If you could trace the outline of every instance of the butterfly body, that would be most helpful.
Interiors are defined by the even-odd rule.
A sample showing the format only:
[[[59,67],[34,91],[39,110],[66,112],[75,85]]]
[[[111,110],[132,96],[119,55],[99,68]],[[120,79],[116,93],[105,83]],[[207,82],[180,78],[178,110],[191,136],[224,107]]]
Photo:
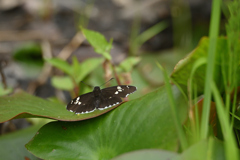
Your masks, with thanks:
[[[91,113],[97,109],[99,110],[103,110],[118,104],[122,102],[122,98],[126,97],[130,94],[136,91],[137,89],[135,86],[121,85],[117,86],[115,86],[102,89],[101,90],[99,86],[94,87],[94,89],[93,91],[79,96],[74,99],[70,102],[68,103],[67,108],[70,112],[74,112],[77,114]]]
[[[93,92],[95,97],[99,97],[99,96],[101,92],[101,90],[99,86],[98,86],[94,87],[94,88]]]

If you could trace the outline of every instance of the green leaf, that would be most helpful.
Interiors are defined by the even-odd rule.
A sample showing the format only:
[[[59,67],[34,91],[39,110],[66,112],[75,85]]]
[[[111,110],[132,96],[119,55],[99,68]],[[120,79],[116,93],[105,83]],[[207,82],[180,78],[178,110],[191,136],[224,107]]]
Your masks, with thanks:
[[[35,43],[26,43],[28,44],[24,44],[23,46],[16,50],[13,56],[14,60],[25,64],[26,65],[36,66],[41,67],[43,66],[44,61],[42,57],[42,51],[40,45],[39,45]]]
[[[193,52],[183,59],[176,65],[171,77],[185,92],[187,95],[188,89],[187,91],[188,79],[189,81],[191,71],[196,61],[201,58],[207,58],[209,43],[209,38],[205,37],[203,38],[202,38],[199,44]],[[223,80],[224,79],[221,70],[221,66],[223,66],[227,69],[226,63],[227,65],[227,63],[225,58],[228,53],[227,40],[226,38],[218,38],[217,43],[216,58],[215,71],[213,76],[214,76],[215,81],[217,84],[219,88],[222,92],[224,87]],[[197,87],[198,94],[202,94],[204,89],[205,75],[206,68],[206,64],[204,64],[197,69],[193,77],[193,82],[198,88]]]
[[[7,121],[14,118],[25,118],[36,117],[49,118],[64,121],[77,121],[95,117],[105,113],[117,107],[117,106],[112,107],[101,111],[99,110],[95,110],[97,111],[87,114],[82,114],[78,115],[73,113],[66,110],[66,106],[59,103],[56,103],[39,98],[26,93],[22,91],[18,93],[17,93],[12,96],[10,96],[0,97],[0,123]]]
[[[26,148],[35,155],[39,156],[40,158],[53,160],[58,159],[93,160],[106,159],[110,159],[118,155],[135,150],[156,148],[170,150],[176,150],[178,147],[178,139],[170,108],[168,99],[165,88],[161,88],[140,98],[126,102],[114,110],[96,118],[83,121],[68,123],[70,122],[51,122],[42,127],[32,140],[26,145]],[[172,86],[174,97],[178,106],[178,112],[182,123],[187,118],[187,104],[176,86]]]
[[[125,72],[130,72],[132,70],[133,66],[135,66],[140,60],[140,58],[138,57],[129,57],[127,58],[123,61],[121,62],[117,69],[120,70],[121,70]]]
[[[55,76],[51,78],[51,84],[56,88],[63,90],[73,90],[74,86],[74,85],[71,78],[68,76],[61,77],[57,76]]]
[[[24,146],[34,135],[37,131],[42,125],[36,125],[28,128],[5,135],[1,135],[0,140],[0,151],[1,159],[6,160],[16,160],[20,159],[23,160],[28,158],[29,159],[34,160],[38,160],[38,158],[37,158],[29,152],[27,150]]]
[[[177,155],[177,153],[168,151],[153,149],[146,149],[144,150],[140,150],[127,153],[124,154],[114,158],[111,160],[170,160]]]
[[[209,159],[214,160],[226,160],[224,152],[224,147],[223,143],[216,139],[210,138],[208,140],[204,140],[197,143],[193,145],[181,154],[171,159],[172,160],[205,160]]]
[[[79,63],[77,58],[75,57],[74,56],[72,60],[73,62],[71,67],[67,62],[62,60],[58,58],[47,59],[46,61],[50,63],[54,66],[60,69],[66,73],[70,76],[78,83],[82,80],[90,73],[98,67],[102,63],[104,59],[102,58],[90,58],[80,63]]]
[[[78,83],[82,80],[89,74],[97,68],[102,63],[104,59],[102,58],[90,58],[86,60],[81,63],[80,64],[79,66],[81,69],[76,76],[76,82]]]
[[[59,58],[53,58],[51,59],[45,59],[46,61],[55,67],[61,70],[67,74],[70,75],[72,75],[72,69],[70,65],[68,64],[69,63]]]
[[[95,51],[96,52],[104,56],[106,59],[111,60],[110,49],[111,51],[112,45],[112,41],[108,42],[107,41],[103,35],[98,32],[89,30],[87,29],[85,29],[81,27],[81,29],[84,35],[90,44],[91,44]]]

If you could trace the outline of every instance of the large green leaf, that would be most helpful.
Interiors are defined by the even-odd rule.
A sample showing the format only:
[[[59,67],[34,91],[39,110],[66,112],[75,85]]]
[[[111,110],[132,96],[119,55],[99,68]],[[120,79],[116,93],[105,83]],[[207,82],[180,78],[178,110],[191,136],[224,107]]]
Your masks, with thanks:
[[[78,115],[73,113],[66,110],[66,106],[62,104],[49,101],[31,95],[21,91],[21,92],[17,93],[12,96],[10,96],[0,97],[0,123],[3,122],[7,121],[14,118],[18,118],[37,117],[42,117],[54,119],[64,121],[76,121],[90,118],[98,116],[115,108],[116,106],[101,111],[99,110],[95,110],[97,111],[87,114],[82,114]]]
[[[208,51],[209,45],[209,40],[207,37],[203,37],[194,51],[185,58],[178,63],[175,67],[175,69],[171,76],[174,81],[187,93],[188,91],[188,86],[187,88],[189,77],[190,79],[190,74],[197,60],[201,58],[207,58]],[[221,72],[221,66],[226,71],[228,70],[227,61],[228,61],[227,56],[228,58],[228,48],[227,39],[222,37],[217,39],[216,57],[215,66],[214,77],[215,81],[217,84],[220,91],[223,91],[224,85],[224,81],[223,83],[224,78],[223,74],[227,74]],[[196,71],[193,77],[193,82],[196,84],[197,88],[198,94],[202,94],[204,89],[205,78],[206,64],[204,64],[199,67]],[[240,67],[239,65],[238,68]]]
[[[178,140],[174,122],[172,117],[171,110],[165,88],[161,88],[142,97],[123,104],[114,110],[96,118],[77,122],[52,122],[42,127],[31,141],[26,145],[27,149],[35,155],[41,158],[55,160],[53,159],[76,160],[80,159],[89,160],[97,160],[110,159],[123,153],[141,149],[154,148],[159,148],[169,150],[176,150],[178,147]],[[177,87],[173,86],[174,97],[178,105],[178,112],[181,118],[181,122],[185,121],[187,114],[187,104]]]
[[[27,159],[36,160],[38,159],[29,152],[27,150],[24,146],[34,135],[37,131],[42,125],[34,125],[36,126],[29,127],[29,128],[14,132],[6,135],[0,136],[0,153],[1,157],[0,159],[5,160],[22,160]]]

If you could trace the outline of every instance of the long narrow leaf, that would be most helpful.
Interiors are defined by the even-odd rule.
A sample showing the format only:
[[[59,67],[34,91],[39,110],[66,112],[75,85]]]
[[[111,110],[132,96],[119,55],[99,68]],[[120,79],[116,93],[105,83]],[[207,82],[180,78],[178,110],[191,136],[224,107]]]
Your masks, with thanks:
[[[176,102],[175,102],[171,88],[170,79],[168,77],[167,73],[159,63],[157,63],[158,66],[162,71],[164,75],[165,82],[166,88],[168,95],[170,106],[171,106],[172,116],[173,117],[176,128],[181,144],[181,146],[183,150],[187,148],[188,146],[188,144],[186,136],[183,130],[179,115],[178,114],[178,108],[176,106]]]
[[[211,84],[211,89],[213,93],[214,98],[216,103],[217,112],[219,119],[225,141],[225,146],[226,156],[228,160],[239,160],[239,155],[237,147],[233,134],[230,123],[229,122],[228,116],[228,112],[225,112],[224,106],[222,102],[220,94],[215,83],[213,81],[209,84]]]
[[[204,100],[202,116],[201,123],[201,137],[202,139],[206,139],[208,134],[208,123],[210,112],[211,91],[211,87],[209,82],[211,82],[213,78],[214,65],[215,59],[216,46],[219,29],[220,16],[221,10],[221,0],[213,0],[212,7],[212,12],[210,26],[210,38],[208,54],[207,63],[206,77],[205,81],[204,92]]]

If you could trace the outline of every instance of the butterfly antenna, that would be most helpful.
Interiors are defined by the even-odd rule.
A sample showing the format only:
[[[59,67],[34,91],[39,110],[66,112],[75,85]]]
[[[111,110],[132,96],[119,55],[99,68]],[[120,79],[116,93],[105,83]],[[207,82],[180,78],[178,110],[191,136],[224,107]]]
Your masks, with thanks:
[[[112,78],[110,79],[106,82],[99,86],[101,86],[105,84],[114,79],[115,78]]]
[[[80,82],[82,83],[89,86],[93,88],[94,87],[82,81]]]

